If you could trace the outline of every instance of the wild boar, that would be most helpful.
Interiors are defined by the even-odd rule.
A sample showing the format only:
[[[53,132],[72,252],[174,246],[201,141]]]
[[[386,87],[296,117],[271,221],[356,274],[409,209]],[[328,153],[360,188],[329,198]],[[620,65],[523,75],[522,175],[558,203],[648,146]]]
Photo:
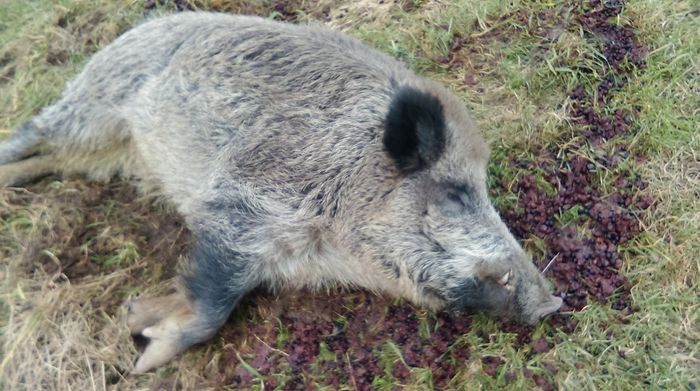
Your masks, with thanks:
[[[11,138],[0,145],[0,185],[16,185],[49,173],[84,174],[95,180],[107,180],[115,175],[133,178],[143,191],[156,194],[173,203],[194,235],[194,245],[181,273],[181,290],[172,295],[129,302],[128,327],[151,340],[135,366],[135,372],[145,372],[165,362],[192,345],[207,340],[220,328],[243,295],[259,285],[275,290],[336,284],[385,292],[433,309],[475,309],[531,323],[560,308],[561,299],[550,294],[546,281],[511,234],[489,201],[486,178],[489,149],[460,100],[442,87],[413,73],[399,62],[343,34],[311,26],[290,25],[255,17],[193,12],[152,19],[127,32],[93,56],[81,74],[68,84],[62,98],[16,129]]]

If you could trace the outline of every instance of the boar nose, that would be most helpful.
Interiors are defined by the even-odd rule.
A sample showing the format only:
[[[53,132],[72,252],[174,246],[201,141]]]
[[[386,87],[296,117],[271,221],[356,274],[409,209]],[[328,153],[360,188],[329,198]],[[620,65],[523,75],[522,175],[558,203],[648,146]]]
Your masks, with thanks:
[[[558,310],[561,306],[563,302],[562,298],[551,295],[546,302],[542,303],[539,307],[533,314],[532,318],[530,318],[528,323],[532,325],[536,324],[540,319]]]
[[[561,307],[563,301],[560,297],[554,296],[550,296],[550,300],[539,308],[537,316],[538,320],[539,319],[556,311]]]

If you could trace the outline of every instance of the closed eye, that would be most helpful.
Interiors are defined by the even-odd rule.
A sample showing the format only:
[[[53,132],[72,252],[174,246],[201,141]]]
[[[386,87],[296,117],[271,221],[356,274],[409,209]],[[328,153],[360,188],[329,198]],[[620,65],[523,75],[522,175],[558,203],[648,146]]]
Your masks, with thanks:
[[[447,197],[447,199],[463,208],[467,206],[466,205],[464,201],[458,193],[454,192],[448,192]]]
[[[469,184],[450,184],[452,183],[444,185],[441,190],[442,195],[436,201],[444,215],[455,217],[462,217],[467,212],[474,212],[476,209],[476,202],[474,190]]]

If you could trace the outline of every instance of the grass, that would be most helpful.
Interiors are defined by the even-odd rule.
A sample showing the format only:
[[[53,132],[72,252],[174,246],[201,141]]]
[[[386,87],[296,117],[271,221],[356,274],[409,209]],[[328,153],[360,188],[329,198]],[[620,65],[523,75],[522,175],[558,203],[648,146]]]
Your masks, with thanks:
[[[639,217],[645,232],[624,246],[624,273],[632,283],[631,297],[640,310],[623,320],[606,304],[592,303],[572,316],[579,322],[574,333],[566,334],[545,323],[534,329],[535,338],[561,341],[541,355],[514,345],[514,334],[503,331],[493,319],[476,314],[470,331],[456,341],[470,346],[470,357],[459,365],[450,389],[520,389],[534,386],[531,379],[523,374],[523,367],[565,389],[696,389],[700,384],[700,173],[698,127],[700,116],[700,20],[693,0],[630,0],[612,23],[630,27],[647,50],[645,69],[634,69],[627,83],[608,105],[637,114],[632,119],[633,136],[614,141],[644,159],[627,161],[618,168],[638,173],[649,183],[644,192],[656,200],[655,207]],[[24,190],[0,190],[0,350],[0,388],[9,389],[193,388],[221,386],[217,363],[226,362],[234,338],[239,367],[226,369],[225,377],[241,368],[256,378],[263,377],[254,365],[253,340],[264,332],[275,332],[273,349],[283,352],[291,331],[276,313],[274,299],[256,298],[254,304],[233,316],[224,335],[152,374],[136,377],[125,374],[138,353],[125,330],[119,304],[130,295],[162,289],[172,275],[172,266],[186,246],[186,237],[173,214],[136,196],[125,183],[89,184],[71,178],[64,181],[43,181]],[[464,100],[493,146],[491,173],[515,183],[523,171],[509,164],[509,159],[536,160],[540,150],[564,151],[570,141],[582,137],[582,129],[570,117],[569,93],[578,84],[593,93],[606,63],[599,44],[587,37],[573,22],[574,6],[565,1],[414,1],[412,6],[367,1],[307,0],[288,3],[301,21],[315,21],[341,29],[402,60],[422,74],[442,82]],[[54,100],[88,57],[145,16],[141,1],[0,1],[0,129],[10,130]],[[392,373],[393,367],[406,365],[400,350],[389,341],[373,349],[385,374],[374,379],[374,388],[430,389],[434,376],[428,368],[411,368],[413,383],[401,385]],[[253,2],[210,0],[194,3],[198,8],[253,13],[274,17],[282,15],[270,0]],[[421,339],[430,336],[432,315],[418,310]],[[345,359],[320,346],[321,361],[346,365]],[[576,224],[579,210],[560,211],[560,226]],[[490,377],[483,363],[486,357],[501,357],[503,362]],[[493,201],[501,209],[517,203],[514,194],[502,194]],[[613,190],[612,173],[601,170],[598,177],[601,189]],[[526,245],[533,254],[543,253],[542,244],[530,239]],[[289,367],[274,375],[281,383],[293,378]],[[456,35],[466,40],[463,46],[451,51]],[[306,380],[321,382],[322,368]],[[154,12],[173,12],[174,6],[164,5]],[[355,389],[352,377],[339,388]],[[581,154],[593,154],[595,150],[583,148]],[[554,366],[554,374],[542,368]]]

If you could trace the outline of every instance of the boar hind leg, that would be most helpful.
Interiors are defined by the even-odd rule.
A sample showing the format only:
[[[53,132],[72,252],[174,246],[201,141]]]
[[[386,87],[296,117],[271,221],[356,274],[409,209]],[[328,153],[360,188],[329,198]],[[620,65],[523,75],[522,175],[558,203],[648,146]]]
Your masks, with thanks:
[[[130,174],[129,170],[135,162],[131,144],[131,125],[113,105],[98,102],[85,98],[90,94],[73,91],[69,89],[65,97],[55,104],[47,107],[38,115],[27,121],[14,130],[9,138],[0,143],[0,186],[17,185],[32,181],[47,174],[87,174],[91,179],[106,180],[119,173]]]
[[[36,179],[52,173],[55,166],[55,160],[51,155],[32,156],[31,157],[12,163],[0,165],[0,187],[20,185],[30,182]]]
[[[17,162],[36,154],[39,150],[41,143],[40,137],[37,130],[32,126],[31,122],[26,122],[12,133],[8,139],[0,143],[0,165],[5,165],[10,163]]]
[[[0,142],[0,187],[18,185],[20,185],[53,172],[57,159],[40,154],[40,150],[42,142],[38,129],[29,121],[24,124],[14,131],[9,139]]]
[[[127,303],[128,314],[127,321],[133,335],[140,334],[149,339],[148,345],[136,364],[134,373],[143,373],[163,364],[192,345],[205,341],[212,337],[225,322],[232,310],[246,293],[254,287],[252,273],[246,268],[247,264],[241,255],[208,235],[195,234],[197,241],[190,260],[182,274],[182,292],[158,298],[142,299]]]

